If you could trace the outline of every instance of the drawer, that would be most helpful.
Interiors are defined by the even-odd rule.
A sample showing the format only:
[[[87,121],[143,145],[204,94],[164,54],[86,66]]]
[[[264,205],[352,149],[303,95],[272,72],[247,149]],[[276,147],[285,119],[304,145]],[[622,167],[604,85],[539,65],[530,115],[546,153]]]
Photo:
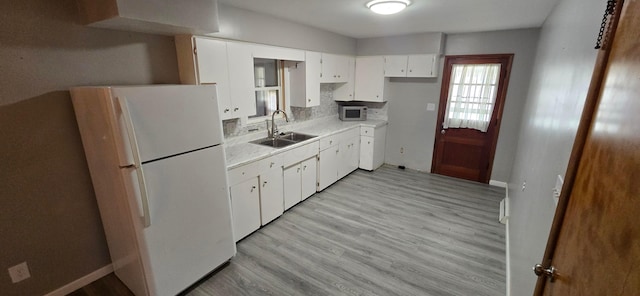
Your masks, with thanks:
[[[230,170],[228,171],[229,185],[230,186],[243,182],[251,178],[259,176],[259,160]]]
[[[362,136],[369,136],[373,137],[375,132],[375,128],[373,127],[363,127],[365,126],[361,127],[360,134]]]
[[[288,167],[294,164],[302,161],[314,156],[318,154],[319,150],[319,141],[314,141],[314,142],[307,144],[303,146],[292,149],[281,154],[282,158],[283,167]]]
[[[283,166],[282,159],[283,161],[282,154],[272,156],[265,159],[259,161],[259,174],[264,174],[269,172],[273,170],[281,170]]]
[[[334,134],[327,136],[326,136],[320,139],[319,148],[320,151],[324,150],[328,148],[339,144],[339,137],[340,133],[336,134]]]

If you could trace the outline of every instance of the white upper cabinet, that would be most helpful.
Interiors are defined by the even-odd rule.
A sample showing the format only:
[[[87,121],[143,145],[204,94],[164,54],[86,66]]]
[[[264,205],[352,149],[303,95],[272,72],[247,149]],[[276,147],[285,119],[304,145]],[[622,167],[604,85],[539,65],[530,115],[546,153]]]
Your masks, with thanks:
[[[385,92],[385,85],[387,81],[384,76],[384,56],[361,56],[356,58],[355,88],[354,96],[356,101],[381,102],[388,101]]]
[[[385,70],[385,77],[437,77],[437,67],[438,55],[432,54],[424,54],[422,55],[400,55],[384,56],[385,62],[384,68]]]
[[[306,51],[305,54],[305,61],[301,63],[297,63],[289,66],[290,80],[290,88],[291,92],[290,97],[290,105],[296,107],[305,107],[320,106],[320,94],[321,54],[322,53]]]
[[[407,56],[399,55],[401,56],[396,55],[392,56],[384,56],[384,69],[385,77],[406,77],[407,67]]]
[[[238,43],[202,37],[197,37],[186,35],[177,35],[175,39],[180,79],[183,84],[217,84],[219,111],[222,120],[250,115],[255,109],[255,102],[253,90],[253,58],[250,44]]]
[[[197,5],[185,5],[182,1],[166,0],[147,0],[143,1],[137,0],[76,0],[83,24],[96,27],[167,35],[188,34],[201,34],[219,32],[217,0],[203,0],[197,1]]]
[[[333,94],[334,101],[354,101],[355,81],[355,57],[347,57],[348,70],[348,74],[347,82],[342,84],[336,84]]]
[[[347,56],[323,53],[321,59],[322,57],[321,74],[321,83],[344,83],[348,81],[349,67],[349,57]]]
[[[255,114],[256,106],[255,96],[254,63],[252,53],[252,44],[235,42],[227,42],[227,54],[229,66],[229,76],[230,86],[229,91],[233,107],[234,117],[248,116]]]

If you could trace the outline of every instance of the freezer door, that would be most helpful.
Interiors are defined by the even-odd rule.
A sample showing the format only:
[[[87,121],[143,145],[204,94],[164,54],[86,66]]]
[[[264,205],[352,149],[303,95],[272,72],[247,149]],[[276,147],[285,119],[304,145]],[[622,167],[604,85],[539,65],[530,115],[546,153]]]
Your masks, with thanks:
[[[142,230],[141,251],[152,295],[174,295],[183,290],[234,256],[236,251],[232,233],[230,205],[223,148],[219,146],[209,148],[156,161],[143,165],[150,211],[150,226]]]
[[[119,116],[118,120],[122,141],[130,154],[123,159],[121,165],[133,164],[133,154],[139,152],[140,161],[144,162],[182,153],[222,143],[223,138],[221,124],[219,117],[215,85],[156,85],[154,86],[112,87],[112,94],[114,101],[114,106],[118,106],[121,112],[116,112]],[[129,139],[135,139],[135,143],[131,143]]]

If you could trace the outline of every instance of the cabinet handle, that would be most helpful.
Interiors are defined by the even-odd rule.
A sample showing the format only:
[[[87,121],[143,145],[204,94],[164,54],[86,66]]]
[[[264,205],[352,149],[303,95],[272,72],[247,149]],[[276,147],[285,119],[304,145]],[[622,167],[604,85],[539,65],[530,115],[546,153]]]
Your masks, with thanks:
[[[412,70],[409,70],[409,72],[412,72]]]
[[[251,191],[252,193],[256,188],[256,186],[252,186]]]
[[[300,168],[298,166],[297,171],[298,172],[300,172]]]
[[[370,140],[369,142],[368,140],[368,144],[371,144]]]
[[[336,153],[339,153],[339,150],[336,150]]]
[[[240,109],[236,107],[235,109],[234,107],[234,112],[239,110]]]
[[[307,166],[305,165],[303,168],[303,170],[306,170]]]
[[[230,111],[231,110],[227,108],[227,109],[224,110],[224,113],[226,113]]]
[[[308,99],[308,102],[311,102],[311,99]]]
[[[265,181],[263,182],[263,186],[264,188],[267,183],[267,181]]]
[[[331,139],[330,141],[330,145],[331,145],[333,141]]]
[[[404,69],[401,69],[401,72],[404,72]]]
[[[275,163],[273,162],[270,163],[270,168],[272,168]]]

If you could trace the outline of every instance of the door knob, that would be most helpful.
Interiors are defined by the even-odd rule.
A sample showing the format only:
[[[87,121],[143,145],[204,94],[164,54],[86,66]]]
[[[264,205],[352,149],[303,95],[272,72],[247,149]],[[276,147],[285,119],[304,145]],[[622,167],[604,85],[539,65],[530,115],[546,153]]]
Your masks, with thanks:
[[[441,130],[441,134],[445,134],[446,131],[443,129]]]
[[[541,276],[545,276],[549,278],[550,282],[554,282],[555,281],[556,273],[557,271],[555,267],[551,266],[549,268],[545,268],[540,264],[536,264],[533,268],[534,273],[539,277]]]

